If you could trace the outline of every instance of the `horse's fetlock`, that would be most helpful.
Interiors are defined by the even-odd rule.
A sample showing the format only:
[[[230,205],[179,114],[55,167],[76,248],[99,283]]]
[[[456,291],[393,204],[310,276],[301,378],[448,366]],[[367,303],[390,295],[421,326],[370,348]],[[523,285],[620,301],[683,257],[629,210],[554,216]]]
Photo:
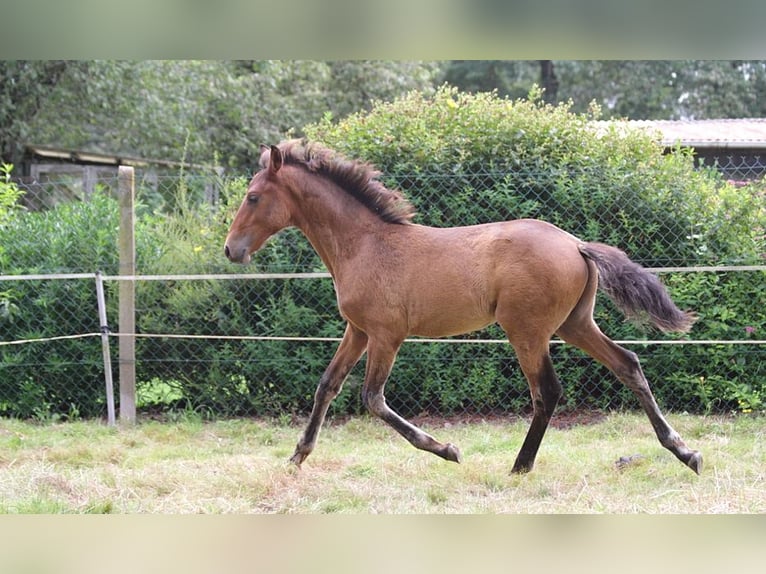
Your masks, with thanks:
[[[371,391],[367,389],[362,389],[362,403],[369,412],[377,416],[381,416],[386,410],[384,397],[382,393]]]
[[[667,434],[657,436],[661,444],[666,448],[673,451],[682,448],[686,449],[686,445],[681,436],[677,432],[671,429]]]

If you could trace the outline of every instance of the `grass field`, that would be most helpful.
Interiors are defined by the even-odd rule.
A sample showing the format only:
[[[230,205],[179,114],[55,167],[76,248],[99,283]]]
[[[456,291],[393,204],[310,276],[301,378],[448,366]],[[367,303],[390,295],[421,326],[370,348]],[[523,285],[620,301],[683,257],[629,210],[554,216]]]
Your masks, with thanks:
[[[508,473],[527,428],[527,422],[517,418],[506,421],[451,422],[427,418],[422,426],[441,440],[453,442],[461,448],[465,460],[459,466],[415,449],[380,421],[364,416],[325,425],[316,449],[299,471],[287,463],[302,427],[277,421],[231,420],[207,423],[191,418],[177,422],[144,422],[129,428],[109,428],[98,422],[42,424],[0,419],[0,513],[349,513],[353,514],[450,513],[766,513],[766,418],[671,415],[669,419],[691,447],[702,451],[706,462],[701,476],[696,475],[660,446],[643,414],[611,414],[595,422],[547,431],[533,473],[519,476]],[[634,457],[620,469],[616,462],[621,457]]]

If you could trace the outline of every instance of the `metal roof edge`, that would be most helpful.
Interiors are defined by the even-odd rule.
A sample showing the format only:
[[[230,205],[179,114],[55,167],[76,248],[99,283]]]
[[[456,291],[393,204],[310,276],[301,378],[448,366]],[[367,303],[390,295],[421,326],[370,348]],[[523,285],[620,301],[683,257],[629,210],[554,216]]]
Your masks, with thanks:
[[[48,146],[43,146],[31,144],[25,144],[24,149],[37,156],[71,161],[75,162],[118,166],[123,165],[135,167],[144,167],[155,165],[173,168],[188,168],[218,170],[220,166],[197,164],[168,160],[140,158],[118,154],[108,154]]]

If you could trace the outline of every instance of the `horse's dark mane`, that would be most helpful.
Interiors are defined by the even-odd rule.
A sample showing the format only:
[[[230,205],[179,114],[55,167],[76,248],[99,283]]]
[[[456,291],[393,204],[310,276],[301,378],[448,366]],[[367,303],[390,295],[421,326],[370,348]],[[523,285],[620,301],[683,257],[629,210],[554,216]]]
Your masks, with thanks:
[[[386,188],[377,178],[381,173],[373,166],[365,162],[350,160],[338,153],[317,143],[300,140],[289,140],[278,145],[283,155],[283,160],[286,164],[301,165],[311,172],[326,176],[376,214],[383,220],[390,223],[403,224],[410,223],[415,214],[414,206],[400,193]]]

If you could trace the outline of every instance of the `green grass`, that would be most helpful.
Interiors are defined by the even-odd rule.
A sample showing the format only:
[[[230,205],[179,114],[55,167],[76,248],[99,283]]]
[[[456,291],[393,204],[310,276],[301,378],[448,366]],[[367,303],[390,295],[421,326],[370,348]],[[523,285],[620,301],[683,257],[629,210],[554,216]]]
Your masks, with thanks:
[[[763,447],[766,418],[742,416],[733,418],[678,415],[668,417],[690,446],[702,450],[706,462],[701,477],[694,474],[658,444],[647,419],[642,414],[612,414],[597,423],[561,430],[549,428],[532,473],[519,476],[509,472],[526,430],[525,421],[458,423],[430,420],[423,427],[440,439],[460,445],[465,460],[459,466],[415,449],[382,422],[365,416],[325,426],[316,449],[299,470],[286,462],[302,429],[279,421],[252,420],[145,422],[132,427],[113,429],[92,421],[47,425],[0,419],[0,513],[11,513],[463,513],[766,513],[766,455]],[[615,463],[621,456],[640,455],[620,470]]]

